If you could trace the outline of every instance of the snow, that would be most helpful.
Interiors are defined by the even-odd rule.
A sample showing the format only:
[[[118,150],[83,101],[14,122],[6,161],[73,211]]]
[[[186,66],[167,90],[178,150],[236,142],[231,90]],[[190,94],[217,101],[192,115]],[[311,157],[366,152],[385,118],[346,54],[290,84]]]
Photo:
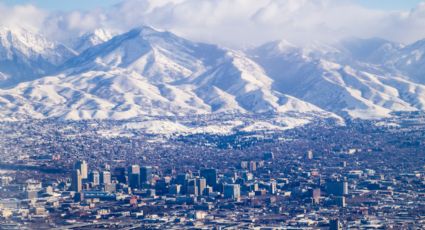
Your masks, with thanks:
[[[249,51],[237,51],[214,45],[193,42],[164,31],[159,31],[149,27],[140,27],[118,36],[101,28],[73,39],[70,43],[76,52],[59,43],[50,41],[42,36],[23,30],[0,29],[0,120],[14,120],[29,117],[37,118],[88,119],[128,119],[150,117],[203,115],[224,113],[245,114],[271,113],[281,115],[280,120],[251,122],[240,124],[226,123],[193,127],[180,122],[157,119],[138,124],[139,128],[154,133],[171,133],[175,132],[192,133],[228,133],[238,129],[249,131],[254,130],[282,130],[307,124],[317,117],[376,119],[391,116],[391,112],[425,110],[425,88],[423,75],[425,63],[425,41],[405,46],[380,39],[351,39],[336,44],[314,43],[301,47],[283,40],[269,43]],[[295,112],[299,117],[290,116]]]

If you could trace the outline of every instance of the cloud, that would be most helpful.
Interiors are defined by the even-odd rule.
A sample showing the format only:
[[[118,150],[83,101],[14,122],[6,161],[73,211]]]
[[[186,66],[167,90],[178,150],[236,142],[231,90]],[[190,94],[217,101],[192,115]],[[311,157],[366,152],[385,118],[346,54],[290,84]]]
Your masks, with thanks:
[[[260,44],[271,40],[286,39],[296,43],[303,43],[315,40],[335,41],[345,37],[380,37],[401,42],[408,43],[425,37],[425,2],[410,11],[394,11],[374,10],[363,7],[350,0],[127,0],[106,9],[97,9],[89,11],[55,12],[47,14],[43,11],[29,5],[16,7],[7,15],[11,20],[0,19],[0,24],[6,24],[20,23],[16,19],[23,15],[30,26],[43,28],[44,33],[54,38],[65,39],[101,27],[118,32],[123,32],[137,26],[148,25],[162,29],[169,30],[183,36],[194,40],[221,44],[238,48]],[[33,21],[31,15],[37,15],[38,20]],[[5,7],[0,7],[1,14]]]
[[[25,27],[23,28],[29,29],[33,31],[39,31],[48,13],[31,5],[21,5],[10,7],[0,4],[0,26],[7,27],[12,29],[20,27]]]

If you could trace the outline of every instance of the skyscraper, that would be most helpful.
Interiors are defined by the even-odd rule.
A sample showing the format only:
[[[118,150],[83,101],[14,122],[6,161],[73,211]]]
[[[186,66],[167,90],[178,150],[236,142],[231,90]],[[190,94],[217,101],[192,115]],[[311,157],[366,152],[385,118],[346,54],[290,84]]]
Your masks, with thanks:
[[[196,179],[196,183],[198,190],[198,195],[203,195],[204,193],[204,191],[207,186],[206,179],[204,178],[198,178]]]
[[[128,167],[128,177],[129,185],[132,189],[136,189],[141,188],[141,182],[140,171],[140,166],[138,165],[132,165]]]
[[[100,183],[100,175],[98,171],[92,171],[89,175],[89,183],[90,181],[93,185],[94,186],[98,186]]]
[[[82,176],[79,170],[74,170],[72,171],[71,180],[71,190],[77,192],[81,192],[82,188]]]
[[[144,166],[140,168],[140,174],[141,184],[146,184],[150,183],[150,182],[152,178],[152,171],[153,171],[151,166]]]
[[[118,167],[120,168],[115,168],[113,174],[116,178],[119,183],[121,183],[126,184],[127,182],[126,173],[126,169],[123,167]]]
[[[108,171],[102,171],[100,177],[100,184],[104,185],[105,184],[110,184],[111,182],[111,173]]]
[[[249,164],[249,170],[252,171],[256,171],[257,165],[255,161],[250,161]]]
[[[306,157],[308,160],[312,160],[314,155],[313,156],[313,151],[311,150],[309,150],[306,155]]]
[[[140,174],[138,173],[131,173],[133,174],[129,174],[129,185],[132,189],[136,189],[141,188],[141,184],[140,183],[141,179],[140,178]]]
[[[224,187],[224,198],[231,199],[239,199],[240,197],[240,185],[238,184],[225,184]]]
[[[85,180],[83,179],[88,179],[88,165],[86,161],[84,159],[83,161],[79,161],[75,162],[74,166],[74,170],[79,170],[81,174],[82,179]]]
[[[200,176],[206,179],[206,184],[211,187],[215,188],[217,183],[217,170],[215,169],[201,169],[200,172]]]
[[[333,181],[328,181],[326,184],[326,189],[328,193],[337,196],[341,196],[348,195],[348,183],[347,181],[337,180],[331,180]]]
[[[132,165],[128,167],[128,175],[133,174],[140,174],[140,166],[138,165]]]

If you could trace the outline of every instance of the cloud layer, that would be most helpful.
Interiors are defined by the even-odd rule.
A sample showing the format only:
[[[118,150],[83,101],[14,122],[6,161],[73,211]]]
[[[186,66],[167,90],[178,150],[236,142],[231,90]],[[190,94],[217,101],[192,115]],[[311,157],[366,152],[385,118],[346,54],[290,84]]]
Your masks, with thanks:
[[[408,43],[425,38],[425,1],[410,11],[402,11],[394,12],[373,10],[362,7],[349,0],[126,0],[121,3],[106,9],[96,9],[89,11],[55,12],[47,12],[30,5],[10,7],[0,6],[0,25],[11,27],[22,26],[38,30],[56,39],[65,40],[70,37],[102,27],[118,32],[122,32],[140,25],[148,25],[161,29],[170,30],[178,34],[194,40],[217,43],[238,48],[260,44],[271,40],[286,39],[296,43],[310,42],[316,40],[334,41],[346,37],[354,36],[359,37],[381,37],[399,42]]]

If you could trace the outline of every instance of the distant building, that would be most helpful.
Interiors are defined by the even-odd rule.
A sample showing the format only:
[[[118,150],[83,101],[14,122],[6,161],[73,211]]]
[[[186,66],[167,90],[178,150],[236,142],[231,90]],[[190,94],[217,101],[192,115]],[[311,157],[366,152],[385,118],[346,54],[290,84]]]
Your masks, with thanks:
[[[240,197],[240,185],[238,184],[225,184],[224,187],[224,198],[229,199],[239,199]]]
[[[138,165],[131,165],[133,166],[129,166],[128,169],[128,175],[133,174],[140,174],[140,166]]]
[[[215,169],[201,169],[200,172],[200,176],[206,179],[206,184],[211,187],[214,188],[216,187],[217,181],[217,170]]]
[[[314,156],[313,151],[311,150],[309,150],[306,155],[306,157],[308,160],[312,160]]]
[[[328,181],[326,184],[326,190],[328,194],[331,194],[337,196],[343,196],[348,195],[348,183],[347,181],[337,180],[331,180],[333,181]]]
[[[118,167],[120,168],[115,168],[113,174],[116,178],[116,180],[120,183],[126,184],[127,182],[126,173],[126,169],[123,167]]]
[[[141,181],[140,177],[140,173],[133,173],[128,175],[129,179],[128,177],[129,181],[129,185],[132,189],[136,189],[141,188],[141,184],[140,181]]]
[[[277,190],[277,182],[274,180],[273,180],[270,182],[269,189],[270,194],[274,194],[272,195],[276,194]]]
[[[75,162],[74,166],[74,170],[79,170],[81,174],[82,179],[85,180],[83,179],[88,179],[88,164],[83,160],[84,161],[79,161]]]
[[[203,195],[204,193],[204,191],[207,186],[206,179],[204,178],[199,178],[197,179],[196,180],[196,184],[198,188],[198,195]]]
[[[257,165],[255,161],[250,161],[249,164],[249,170],[252,171],[256,171],[257,167]]]
[[[72,171],[71,180],[71,190],[77,192],[81,192],[82,188],[82,176],[80,172],[81,171],[77,169]]]
[[[248,169],[248,162],[246,161],[242,161],[240,165],[241,169]]]
[[[144,166],[140,168],[140,176],[141,184],[149,184],[151,182],[153,173],[153,170],[151,166]]]
[[[104,185],[105,184],[110,184],[111,182],[111,173],[108,171],[102,171],[100,177],[100,184]]]
[[[321,192],[320,188],[316,189],[313,189],[312,192],[312,197],[313,201],[315,204],[319,204],[320,202],[321,196]]]
[[[98,171],[92,171],[89,175],[89,182],[90,182],[94,185],[92,186],[96,186],[100,185],[100,175]]]

